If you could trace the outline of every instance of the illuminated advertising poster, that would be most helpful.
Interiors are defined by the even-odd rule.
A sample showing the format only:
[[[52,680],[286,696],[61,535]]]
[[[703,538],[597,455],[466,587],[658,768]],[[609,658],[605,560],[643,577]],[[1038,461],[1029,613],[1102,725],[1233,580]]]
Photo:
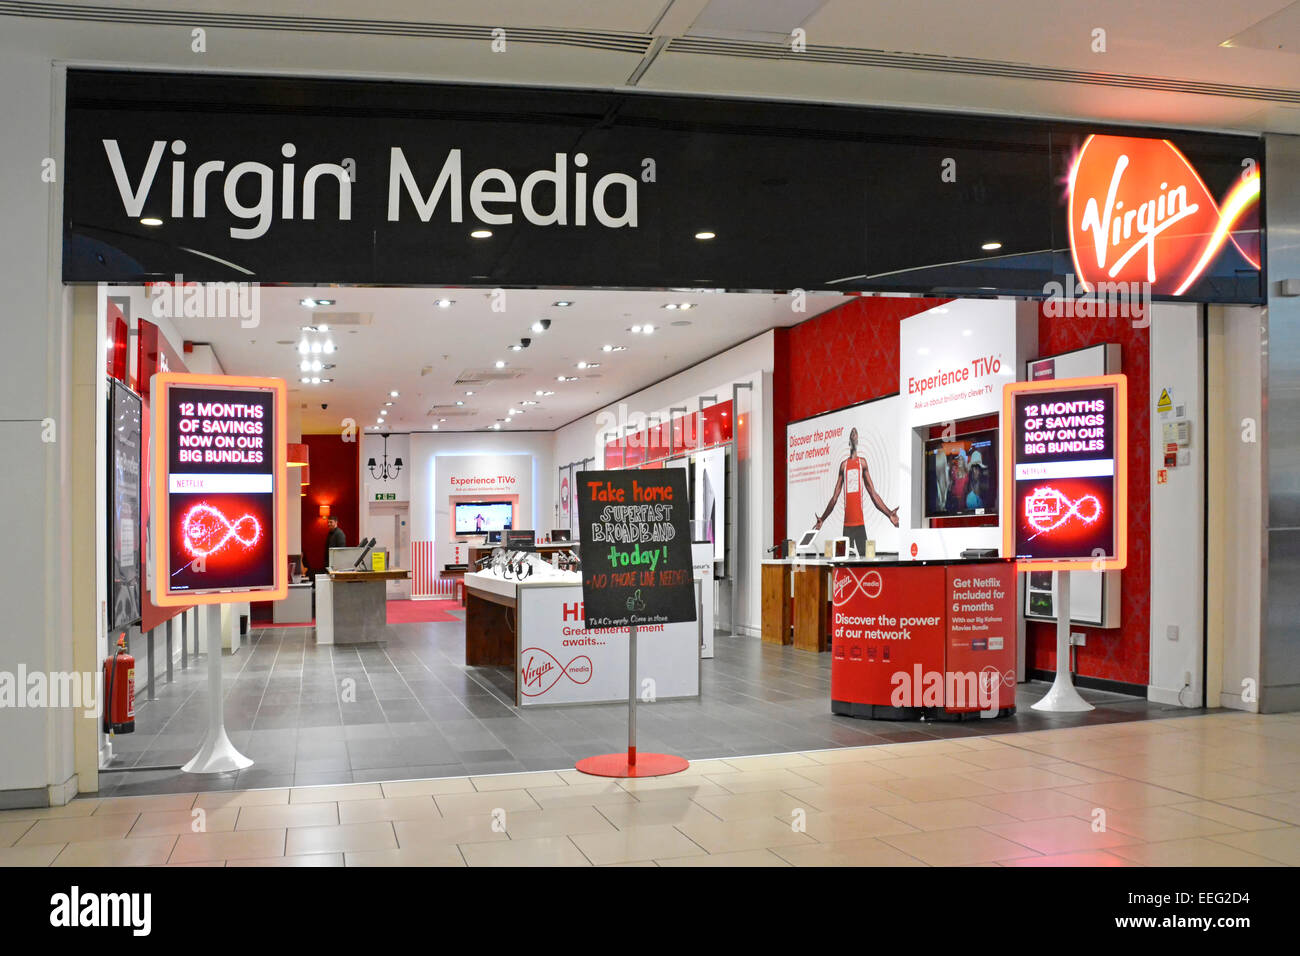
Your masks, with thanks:
[[[1017,383],[1004,388],[1004,482],[1013,494],[1013,506],[1003,523],[1005,555],[1018,558],[1020,569],[1101,570],[1120,569],[1126,565],[1126,431],[1127,403],[1125,375],[1113,375],[1088,378]]]
[[[155,433],[160,443],[154,476],[155,600],[161,605],[246,601],[245,592],[256,591],[261,599],[274,600],[287,595],[286,506],[284,495],[286,459],[285,428],[286,385],[281,379],[164,374],[154,377]]]

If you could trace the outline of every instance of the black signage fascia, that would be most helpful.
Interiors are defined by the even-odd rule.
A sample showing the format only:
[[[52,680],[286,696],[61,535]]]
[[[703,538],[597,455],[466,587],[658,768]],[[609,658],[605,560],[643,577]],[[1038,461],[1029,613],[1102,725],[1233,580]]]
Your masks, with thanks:
[[[1243,160],[1262,161],[1260,138],[859,107],[618,92],[256,76],[69,70],[67,81],[63,278],[68,282],[189,280],[361,284],[886,291],[948,295],[1041,295],[1071,272],[1065,200],[1070,159],[1089,132],[1166,136],[1189,158],[1214,195],[1223,195],[1242,171]],[[1263,301],[1263,277],[1230,245],[1184,299],[1257,303]],[[525,220],[519,197],[530,174],[555,170],[562,156],[566,224],[538,225]],[[421,195],[428,196],[458,149],[462,222],[451,221],[451,178],[425,222],[399,175],[397,221],[387,216],[396,147]],[[514,190],[514,201],[485,201],[485,210],[513,214],[513,223],[480,221],[469,196],[476,175],[501,169],[509,181],[487,181],[487,191]],[[135,216],[127,213],[105,142],[115,143],[128,192],[135,192],[160,141],[153,181]],[[606,176],[604,214],[615,223],[627,218],[626,194],[636,191],[636,225],[601,225],[595,211],[597,186]],[[341,183],[329,169],[307,176],[317,166],[342,166],[349,172],[350,216],[340,218]],[[537,214],[556,208],[554,187],[544,175],[532,192]],[[194,216],[195,173],[206,162],[223,164],[204,177],[205,216]],[[181,215],[173,215],[173,171],[183,179]],[[303,219],[306,194],[314,197],[314,219]]]

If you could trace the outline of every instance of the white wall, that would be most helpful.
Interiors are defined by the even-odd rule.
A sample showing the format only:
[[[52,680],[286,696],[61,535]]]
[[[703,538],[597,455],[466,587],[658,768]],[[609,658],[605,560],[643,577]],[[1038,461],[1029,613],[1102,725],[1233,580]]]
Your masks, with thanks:
[[[1261,565],[1263,496],[1262,372],[1265,349],[1263,309],[1233,306],[1211,309],[1211,338],[1217,341],[1221,365],[1212,367],[1211,411],[1220,411],[1212,454],[1212,485],[1209,504],[1213,533],[1209,558],[1216,563],[1209,580],[1211,591],[1211,629],[1217,630],[1221,644],[1221,687],[1219,705],[1256,712],[1260,677],[1262,569]],[[1250,680],[1257,690],[1247,700],[1243,692]]]
[[[1130,481],[1150,480],[1151,567],[1149,700],[1200,707],[1203,671],[1204,519],[1204,470],[1207,424],[1204,417],[1203,340],[1198,306],[1158,304],[1152,310],[1149,396],[1130,395],[1130,401],[1149,400],[1151,411],[1151,455],[1149,475],[1130,474]],[[1168,388],[1175,404],[1185,404],[1191,427],[1190,465],[1169,469],[1167,484],[1157,484],[1157,472],[1164,463],[1161,424],[1165,421],[1155,408],[1163,388]],[[1167,635],[1169,627],[1178,628],[1178,640],[1170,640]],[[1179,695],[1189,674],[1190,686]]]
[[[637,431],[647,426],[647,421],[668,421],[672,407],[698,411],[700,396],[715,396],[720,403],[732,399],[732,383],[749,383],[752,389],[740,391],[737,415],[745,415],[750,440],[749,457],[738,469],[742,486],[732,511],[735,601],[737,630],[757,636],[761,617],[761,559],[773,535],[772,489],[771,376],[774,365],[774,334],[769,331],[559,429],[555,438],[554,462],[557,467],[595,456],[589,467],[601,468],[606,433]],[[729,595],[724,595],[719,617],[725,618]]]

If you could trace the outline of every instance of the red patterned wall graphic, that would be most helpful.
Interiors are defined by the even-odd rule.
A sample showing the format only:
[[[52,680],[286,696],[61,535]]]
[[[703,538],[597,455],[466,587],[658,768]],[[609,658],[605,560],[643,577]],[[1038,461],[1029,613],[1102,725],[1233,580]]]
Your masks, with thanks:
[[[777,330],[773,394],[774,476],[774,525],[776,541],[785,538],[785,469],[784,438],[786,423],[898,391],[898,324],[907,317],[943,304],[948,299],[861,297],[789,329]],[[1124,371],[1129,377],[1129,567],[1122,573],[1122,628],[1109,630],[1087,628],[1087,644],[1077,649],[1076,667],[1080,675],[1146,686],[1149,673],[1150,518],[1149,456],[1150,432],[1149,334],[1146,328],[1134,328],[1130,318],[1047,318],[1039,312],[1039,355],[1046,356],[1102,343],[1120,343]],[[1027,664],[1030,669],[1055,670],[1054,625],[1031,622],[1027,626]]]
[[[1075,648],[1077,674],[1145,686],[1149,681],[1150,619],[1150,439],[1151,417],[1149,328],[1135,328],[1131,318],[1047,318],[1039,310],[1039,355],[1048,356],[1103,343],[1117,343],[1121,345],[1122,370],[1128,377],[1128,448],[1128,566],[1121,573],[1121,627],[1117,629],[1079,628],[1087,633],[1086,645]],[[1055,624],[1026,622],[1026,665],[1031,669],[1055,671]]]
[[[774,487],[774,542],[786,538],[786,460],[784,444],[786,423],[898,392],[899,323],[905,318],[944,304],[948,299],[863,296],[850,299],[847,303],[786,330],[777,330],[773,390]]]

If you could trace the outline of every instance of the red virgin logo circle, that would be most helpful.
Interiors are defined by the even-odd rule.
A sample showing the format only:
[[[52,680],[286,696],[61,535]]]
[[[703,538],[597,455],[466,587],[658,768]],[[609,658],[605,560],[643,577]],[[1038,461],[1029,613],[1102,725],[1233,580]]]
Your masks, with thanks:
[[[918,554],[918,548],[917,543],[913,542],[910,547],[910,553],[913,558],[916,558]]]

